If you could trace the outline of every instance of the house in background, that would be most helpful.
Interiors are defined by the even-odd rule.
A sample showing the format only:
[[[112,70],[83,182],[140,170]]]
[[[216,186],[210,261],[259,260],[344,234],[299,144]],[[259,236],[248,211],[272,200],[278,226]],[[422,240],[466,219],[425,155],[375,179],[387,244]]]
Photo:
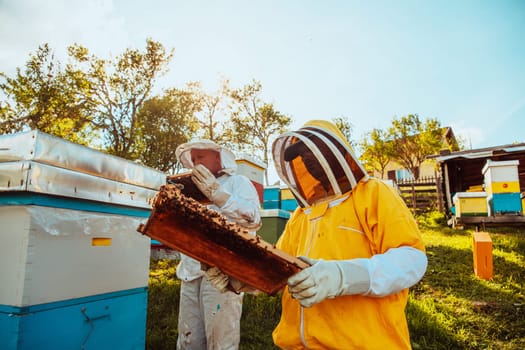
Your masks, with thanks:
[[[414,180],[414,176],[410,170],[405,168],[400,164],[394,161],[390,161],[387,165],[384,173],[387,179],[396,182],[400,182],[410,180]],[[429,158],[420,165],[419,172],[419,178],[437,177],[438,175],[436,165],[436,160],[433,158]],[[451,127],[444,127],[442,135],[442,145],[441,149],[446,150],[454,149],[458,144]],[[374,172],[374,176],[379,177],[381,176],[378,172]]]

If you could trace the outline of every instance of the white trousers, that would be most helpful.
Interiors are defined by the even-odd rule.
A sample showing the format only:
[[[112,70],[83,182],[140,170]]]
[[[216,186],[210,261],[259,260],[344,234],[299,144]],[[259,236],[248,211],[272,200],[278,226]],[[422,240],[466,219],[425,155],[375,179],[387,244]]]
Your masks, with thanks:
[[[240,339],[240,320],[242,312],[242,304],[243,294],[236,294],[232,292],[220,293],[204,276],[191,281],[182,281],[181,286],[178,325],[178,331],[177,350],[238,350]]]

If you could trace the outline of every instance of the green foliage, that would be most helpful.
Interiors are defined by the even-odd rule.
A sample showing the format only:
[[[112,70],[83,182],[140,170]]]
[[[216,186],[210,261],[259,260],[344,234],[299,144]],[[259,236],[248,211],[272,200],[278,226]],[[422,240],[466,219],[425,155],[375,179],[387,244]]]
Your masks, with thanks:
[[[285,132],[291,123],[291,118],[275,110],[273,104],[263,103],[260,97],[262,90],[261,82],[253,81],[252,84],[247,84],[242,88],[229,91],[229,95],[234,102],[234,110],[230,119],[232,127],[231,141],[239,145],[244,145],[254,154],[262,154],[262,158],[268,165],[270,141],[271,137]]]
[[[176,167],[177,161],[175,153],[177,146],[190,140],[198,128],[198,124],[195,114],[200,107],[199,102],[191,91],[178,89],[171,89],[164,92],[163,96],[156,96],[144,102],[137,115],[138,122],[137,129],[137,139],[136,146],[138,159],[144,164],[162,171],[174,173]]]
[[[417,114],[411,114],[398,118],[393,118],[390,128],[386,131],[379,129],[374,129],[363,138],[360,145],[363,151],[360,158],[368,170],[374,170],[380,173],[381,178],[383,178],[386,167],[390,161],[394,161],[400,164],[405,168],[411,171],[415,178],[419,179],[419,168],[422,162],[426,160],[427,156],[438,153],[443,144],[443,129],[437,119],[433,119],[421,120]]]
[[[11,133],[29,129],[37,129],[79,144],[87,144],[93,136],[90,111],[85,108],[85,99],[81,96],[88,93],[86,82],[81,77],[61,68],[60,63],[55,59],[52,51],[48,44],[43,44],[30,57],[23,70],[18,68],[14,79],[0,72],[0,90],[6,97],[6,101],[0,101],[0,133]]]
[[[69,55],[73,62],[67,67],[70,72],[74,72],[88,82],[89,93],[82,95],[92,110],[94,125],[103,130],[106,149],[109,153],[128,159],[137,159],[139,151],[137,145],[139,134],[140,122],[137,115],[139,109],[150,95],[157,78],[165,73],[173,55],[173,49],[170,53],[158,42],[148,39],[146,43],[146,48],[144,52],[134,49],[127,49],[121,54],[112,59],[101,59],[89,53],[88,49],[80,45],[73,45],[68,48]]]
[[[0,72],[0,89],[8,98],[0,104],[0,133],[16,132],[26,129],[38,129],[81,144],[86,144],[98,133],[103,134],[106,150],[110,153],[128,159],[137,159],[139,150],[138,143],[140,122],[137,117],[138,110],[151,93],[155,80],[167,71],[167,66],[172,57],[172,52],[167,52],[160,43],[147,39],[145,52],[134,49],[128,49],[111,60],[102,59],[90,54],[87,48],[76,44],[68,47],[69,63],[63,69],[47,44],[39,47],[26,64],[24,72],[18,68],[16,77],[11,78]]]
[[[201,108],[200,109],[197,116],[200,128],[198,135],[199,137],[213,141],[219,144],[223,144],[228,142],[228,136],[230,132],[227,127],[227,121],[224,120],[226,109],[231,106],[228,105],[229,83],[227,79],[222,81],[219,89],[216,93],[210,94],[206,93],[199,82],[194,82],[190,84],[191,90],[198,100]]]
[[[418,220],[427,249],[429,265],[426,273],[422,280],[411,288],[406,311],[413,349],[435,349],[470,349],[516,350],[525,348],[525,320],[524,316],[525,300],[525,228],[490,228],[489,232],[493,241],[494,279],[489,281],[477,278],[473,273],[472,230],[454,230],[442,225],[443,216],[438,213],[430,213]],[[147,349],[174,348],[177,336],[178,296],[180,285],[175,276],[175,262],[164,260],[152,261],[150,274],[147,334]],[[270,335],[279,320],[281,310],[280,295],[271,296],[261,295],[245,295],[241,325],[241,340],[240,349],[260,350],[275,349]]]
[[[392,147],[392,143],[387,140],[386,133],[380,129],[375,128],[363,138],[360,145],[363,152],[360,159],[368,171],[374,170],[378,172],[383,179],[384,174],[387,164],[391,161]]]
[[[355,144],[352,140],[353,129],[353,125],[352,124],[347,117],[346,117],[340,116],[342,117],[336,117],[331,120],[342,133],[353,148],[355,148]]]
[[[437,153],[441,148],[443,142],[442,135],[443,131],[439,121],[436,119],[429,119],[422,121],[417,114],[410,114],[399,118],[394,118],[388,132],[388,139],[392,146],[390,157],[392,159],[411,171],[415,178],[419,179],[419,166],[425,160],[427,156]]]

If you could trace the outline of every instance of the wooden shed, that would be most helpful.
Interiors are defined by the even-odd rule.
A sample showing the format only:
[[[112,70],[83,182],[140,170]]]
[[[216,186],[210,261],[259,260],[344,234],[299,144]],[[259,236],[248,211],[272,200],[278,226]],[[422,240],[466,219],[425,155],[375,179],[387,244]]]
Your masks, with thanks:
[[[521,194],[525,192],[525,143],[518,143],[485,148],[466,150],[454,152],[444,152],[430,158],[435,158],[442,178],[442,189],[445,196],[447,214],[452,214],[451,209],[454,205],[453,201],[453,197],[456,193],[469,191],[475,188],[482,189],[484,182],[483,168],[488,160],[497,161],[506,161],[515,160],[519,161],[518,170],[520,189]]]

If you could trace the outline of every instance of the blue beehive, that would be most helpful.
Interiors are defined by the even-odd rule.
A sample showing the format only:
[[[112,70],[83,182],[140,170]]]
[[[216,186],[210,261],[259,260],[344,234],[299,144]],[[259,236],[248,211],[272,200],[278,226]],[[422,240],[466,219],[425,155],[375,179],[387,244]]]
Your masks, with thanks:
[[[281,209],[288,211],[294,211],[298,206],[297,200],[293,198],[291,199],[285,199],[281,200]]]
[[[493,193],[492,195],[488,200],[488,204],[492,214],[494,215],[503,214],[522,214],[522,205],[519,191],[514,193]]]
[[[150,202],[165,179],[164,173],[35,131],[0,136],[0,224],[3,230],[0,239],[0,349],[144,349],[145,337],[150,246],[150,240],[136,231],[139,224],[147,219],[151,209]]]
[[[484,184],[488,195],[487,200],[490,215],[513,214],[522,214],[522,207],[520,195],[520,188],[518,168],[519,160],[501,161],[496,161],[488,160],[482,170],[484,177]]]
[[[277,186],[273,187],[266,187],[264,188],[263,197],[263,209],[279,209],[280,207],[280,188]]]
[[[286,187],[282,188],[281,188],[280,192],[281,198],[281,209],[289,211],[293,211],[298,207],[298,203],[290,189]]]

